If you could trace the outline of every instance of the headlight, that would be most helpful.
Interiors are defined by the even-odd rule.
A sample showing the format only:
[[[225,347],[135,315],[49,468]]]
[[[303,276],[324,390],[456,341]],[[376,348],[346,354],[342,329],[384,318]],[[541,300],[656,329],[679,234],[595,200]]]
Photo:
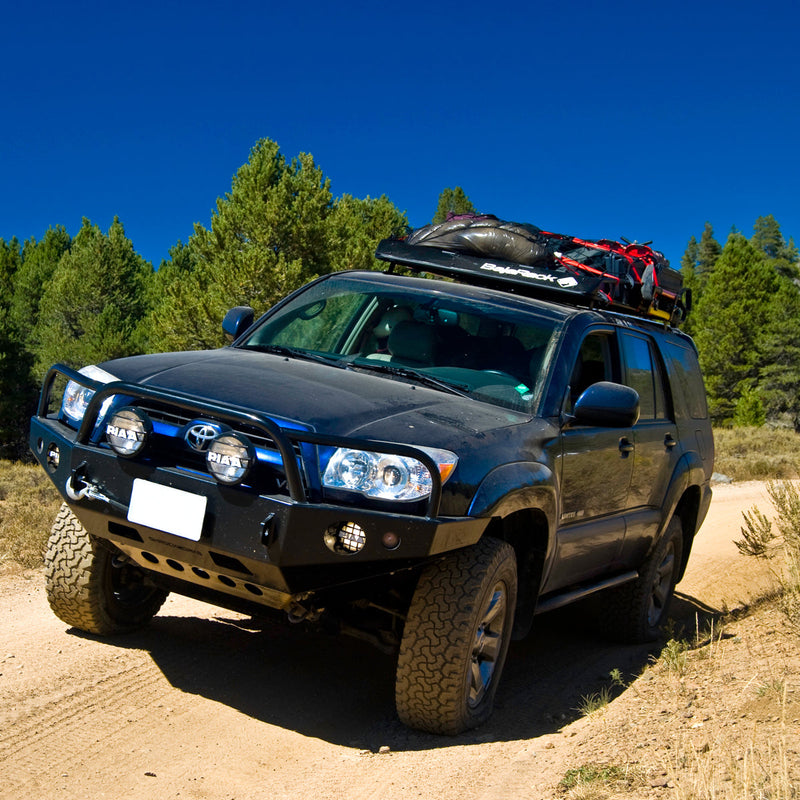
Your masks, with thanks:
[[[422,499],[430,495],[432,488],[432,478],[428,469],[418,460],[410,457],[344,448],[339,448],[334,452],[323,475],[323,483],[325,487],[358,492],[369,497],[387,500],[410,501]],[[419,447],[432,458],[437,465],[443,484],[449,477],[457,464],[457,456],[451,452],[439,449]]]
[[[74,381],[69,381],[63,396],[61,409],[64,415],[77,424],[81,422],[95,391]],[[107,383],[118,380],[117,377],[96,366],[92,365],[82,368],[79,372],[96,381]],[[101,415],[107,410],[112,398],[109,397],[103,405]]]

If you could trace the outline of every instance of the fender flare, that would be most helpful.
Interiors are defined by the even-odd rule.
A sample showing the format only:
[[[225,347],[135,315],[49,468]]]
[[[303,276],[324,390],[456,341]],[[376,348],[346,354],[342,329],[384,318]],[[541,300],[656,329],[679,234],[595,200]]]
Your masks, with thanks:
[[[474,517],[492,516],[501,518],[520,510],[531,508],[537,508],[544,512],[552,529],[556,516],[556,501],[555,478],[550,468],[538,462],[515,462],[499,466],[487,474],[478,487],[471,502],[468,515]]]
[[[684,529],[684,549],[680,574],[682,578],[689,557],[693,540],[707,513],[711,497],[711,490],[703,462],[698,453],[693,451],[687,451],[681,457],[676,465],[669,483],[664,502],[664,513],[658,534],[654,539],[651,548],[655,548],[665,532],[670,521],[678,510],[680,502],[690,488],[696,487],[700,495],[695,520],[690,529]]]
[[[484,478],[474,495],[468,512],[470,516],[498,518],[502,519],[519,511],[535,510],[541,512],[547,523],[546,561],[550,559],[554,547],[558,505],[555,484],[555,476],[550,468],[538,462],[516,462],[503,465],[493,470]]]
[[[676,510],[681,499],[689,487],[696,486],[702,491],[704,485],[708,485],[702,460],[696,452],[688,451],[683,454],[676,465],[670,480],[665,497],[664,506],[665,514],[659,534],[665,529]],[[704,518],[698,514],[697,529]]]

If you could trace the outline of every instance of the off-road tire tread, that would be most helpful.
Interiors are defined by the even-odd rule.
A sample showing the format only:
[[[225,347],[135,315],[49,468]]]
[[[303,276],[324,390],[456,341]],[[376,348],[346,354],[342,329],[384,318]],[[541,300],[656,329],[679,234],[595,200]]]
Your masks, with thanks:
[[[605,593],[601,607],[603,618],[601,625],[609,637],[622,643],[639,644],[655,641],[661,635],[660,628],[666,623],[674,589],[674,583],[660,620],[658,626],[649,627],[646,609],[649,603],[655,571],[665,555],[670,541],[674,539],[676,572],[681,562],[682,546],[682,527],[679,518],[673,517],[659,543],[639,570],[640,579]],[[673,582],[677,576],[673,573]]]
[[[410,727],[436,734],[454,735],[481,724],[489,717],[511,635],[517,587],[516,559],[513,547],[497,539],[485,538],[472,547],[459,551],[441,562],[429,565],[421,574],[408,613],[398,659],[396,686],[396,708],[401,721]],[[470,709],[465,696],[465,676],[480,612],[486,596],[500,578],[506,583],[506,619],[504,640],[491,682],[481,703]]]
[[[109,606],[105,586],[114,546],[89,534],[66,503],[62,505],[52,527],[44,558],[47,599],[54,614],[65,623],[88,633],[99,635],[109,635],[137,630],[155,615],[167,597],[167,593],[154,590],[146,602],[134,611],[121,612]]]

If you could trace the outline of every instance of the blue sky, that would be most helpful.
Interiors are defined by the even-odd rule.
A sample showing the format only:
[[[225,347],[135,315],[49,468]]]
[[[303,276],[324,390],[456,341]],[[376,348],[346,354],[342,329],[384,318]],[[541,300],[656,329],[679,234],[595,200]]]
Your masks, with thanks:
[[[797,147],[800,112],[799,5],[791,2],[536,2],[505,4],[464,0],[458,3],[238,2],[32,2],[4,6],[0,74],[3,112],[0,128],[0,238],[40,239],[48,227],[62,224],[74,235],[85,216],[106,231],[117,214],[138,251],[156,266],[178,239],[187,240],[196,221],[208,227],[217,198],[230,189],[231,178],[259,137],[273,138],[287,157],[309,151],[331,182],[333,194],[388,196],[415,227],[429,222],[443,187],[461,185],[479,211],[577,236],[651,240],[676,263],[690,235],[699,236],[707,219],[722,243],[733,226],[750,236],[757,216],[773,213],[786,236],[800,242]]]

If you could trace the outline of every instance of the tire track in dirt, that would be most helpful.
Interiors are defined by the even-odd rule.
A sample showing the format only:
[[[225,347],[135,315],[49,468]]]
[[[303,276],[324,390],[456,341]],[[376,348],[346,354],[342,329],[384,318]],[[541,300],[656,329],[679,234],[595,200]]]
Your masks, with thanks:
[[[129,667],[115,674],[102,675],[90,685],[51,700],[45,704],[25,707],[0,735],[0,764],[4,783],[9,782],[7,788],[21,791],[30,784],[37,785],[38,777],[49,772],[55,759],[67,774],[101,743],[129,736],[132,728],[149,718],[157,706],[165,701],[170,690],[160,671],[152,664],[141,664]]]

